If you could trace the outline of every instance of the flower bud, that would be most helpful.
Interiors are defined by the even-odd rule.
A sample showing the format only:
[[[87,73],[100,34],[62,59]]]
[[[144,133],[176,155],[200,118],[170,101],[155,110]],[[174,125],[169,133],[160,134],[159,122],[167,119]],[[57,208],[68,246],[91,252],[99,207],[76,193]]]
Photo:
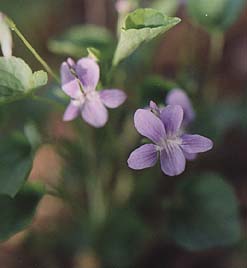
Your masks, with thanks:
[[[4,14],[0,12],[0,42],[2,53],[4,57],[11,57],[12,55],[12,38],[11,31],[9,27],[6,23],[4,19],[5,15]]]

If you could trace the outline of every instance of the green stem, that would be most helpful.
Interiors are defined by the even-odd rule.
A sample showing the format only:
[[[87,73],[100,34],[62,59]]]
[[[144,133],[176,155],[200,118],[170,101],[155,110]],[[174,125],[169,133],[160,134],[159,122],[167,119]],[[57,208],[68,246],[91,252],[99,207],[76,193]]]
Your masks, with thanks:
[[[223,33],[219,31],[213,31],[215,32],[211,33],[210,40],[210,63],[211,65],[215,65],[218,64],[222,56],[224,45],[224,33]]]
[[[207,70],[205,77],[206,82],[205,83],[204,88],[205,88],[204,92],[205,98],[206,98],[208,102],[213,103],[217,100],[218,95],[218,91],[217,87],[215,83],[215,78],[214,76],[216,72],[217,66],[219,63],[221,59],[223,51],[224,45],[224,33],[223,33],[219,31],[215,31],[211,33],[210,38],[210,43],[209,60]]]
[[[6,15],[4,19],[5,21],[12,31],[14,31],[24,44],[34,56],[40,63],[51,76],[60,84],[59,78],[56,75],[52,70],[48,64],[42,58],[32,46],[20,31],[16,26],[15,23],[8,17]]]

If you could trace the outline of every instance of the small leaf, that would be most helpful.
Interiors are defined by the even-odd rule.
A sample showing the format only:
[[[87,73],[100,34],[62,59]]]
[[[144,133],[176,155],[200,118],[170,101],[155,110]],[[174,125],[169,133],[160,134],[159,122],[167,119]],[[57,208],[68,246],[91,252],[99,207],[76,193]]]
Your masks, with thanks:
[[[235,196],[232,187],[225,182],[220,176],[213,174],[206,174],[201,177],[184,181],[179,185],[178,192],[179,202],[177,208],[173,210],[171,225],[171,234],[174,240],[180,245],[190,250],[205,250],[214,247],[231,245],[237,242],[240,238],[240,226],[238,208],[238,204]]]
[[[113,61],[113,65],[116,65],[125,58],[131,54],[143,43],[151,40],[161,34],[167,31],[177,24],[181,21],[179,18],[173,17],[169,17],[160,12],[153,9],[138,9],[131,13],[126,17],[123,28],[121,30],[120,38],[116,49]]]
[[[33,73],[29,66],[20,58],[12,57],[7,58],[3,57],[0,57],[0,103],[9,102],[15,99],[21,98],[28,94],[33,89],[45,85],[47,82],[47,75],[44,71],[40,71]]]
[[[26,228],[30,223],[34,215],[36,207],[43,195],[44,191],[43,187],[38,185],[27,184],[23,188],[17,195],[14,199],[5,195],[0,195],[0,241],[6,240],[16,233]]]
[[[54,53],[79,58],[87,55],[87,47],[93,47],[98,50],[105,54],[111,54],[113,43],[113,39],[111,33],[106,29],[98,26],[90,25],[78,25],[72,27],[61,35],[49,41],[48,46],[49,50]]]
[[[190,15],[196,22],[209,30],[225,30],[231,26],[235,21],[238,17],[243,9],[245,4],[245,0],[216,0],[212,1],[198,0],[188,0],[188,10]]]
[[[5,139],[1,139],[0,148],[0,195],[3,194],[14,197],[23,185],[28,176],[30,171],[31,171],[33,159],[33,155],[32,151],[31,146],[26,138],[23,134],[19,133]]]
[[[33,81],[34,83],[32,87],[35,88],[40,87],[46,84],[48,79],[47,74],[45,71],[41,70],[39,71],[37,71],[33,73]]]

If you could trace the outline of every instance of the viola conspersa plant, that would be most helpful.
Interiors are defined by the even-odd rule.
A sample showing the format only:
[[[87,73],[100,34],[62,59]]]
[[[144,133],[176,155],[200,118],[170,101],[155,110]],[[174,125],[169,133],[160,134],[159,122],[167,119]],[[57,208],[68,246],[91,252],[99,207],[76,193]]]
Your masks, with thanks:
[[[0,59],[0,121],[2,125],[0,141],[0,241],[6,240],[30,224],[39,201],[47,193],[64,202],[68,220],[62,221],[66,226],[57,226],[55,231],[63,237],[54,243],[43,243],[44,239],[34,239],[30,245],[40,242],[51,247],[46,252],[54,252],[52,247],[59,244],[72,255],[87,259],[90,254],[100,260],[95,262],[97,267],[120,268],[139,267],[138,255],[143,256],[147,246],[155,244],[154,237],[160,237],[159,243],[166,239],[165,233],[178,244],[190,250],[203,249],[235,243],[239,239],[237,207],[233,191],[219,175],[211,175],[210,164],[202,167],[209,170],[202,177],[200,164],[206,161],[207,154],[186,169],[186,160],[195,160],[198,154],[211,150],[216,140],[210,128],[218,118],[206,118],[205,127],[194,125],[195,133],[205,133],[211,138],[189,133],[195,118],[204,125],[202,113],[208,104],[204,90],[192,75],[187,75],[187,66],[177,72],[175,67],[169,82],[166,78],[166,67],[159,69],[161,75],[154,74],[153,61],[159,55],[168,55],[169,51],[155,55],[162,46],[155,41],[148,46],[147,42],[153,41],[180,23],[180,18],[168,16],[159,10],[167,10],[169,2],[174,2],[170,10],[175,14],[178,1],[167,1],[164,7],[162,1],[144,1],[114,0],[118,22],[116,34],[100,26],[84,25],[73,26],[49,41],[48,47],[51,52],[60,55],[52,67],[36,51],[11,19],[0,13],[0,44],[3,55]],[[16,34],[45,70],[34,71],[22,58],[17,57],[12,41],[12,32]],[[31,173],[34,162],[43,167],[42,157],[51,152],[55,155],[54,173],[45,174],[43,179],[35,170]],[[151,214],[150,222],[141,210],[148,205],[152,210],[161,212]],[[161,182],[163,188],[172,183],[172,196],[157,189]],[[146,143],[134,150],[138,137],[136,130],[143,136]],[[200,91],[202,107],[196,111],[197,103],[192,103]],[[162,172],[156,167],[150,171],[136,172],[143,169],[154,167],[159,160]],[[49,181],[45,187],[37,187],[36,176],[43,182]],[[146,7],[132,10],[141,5],[159,6],[158,10]],[[183,183],[168,177],[183,174],[180,178]],[[151,99],[149,106],[141,109]],[[51,267],[62,267],[53,263]],[[110,109],[118,108],[110,114]],[[173,46],[167,45],[167,51]],[[41,151],[41,157],[36,156]],[[232,206],[225,206],[226,202]],[[45,180],[46,176],[52,179]]]

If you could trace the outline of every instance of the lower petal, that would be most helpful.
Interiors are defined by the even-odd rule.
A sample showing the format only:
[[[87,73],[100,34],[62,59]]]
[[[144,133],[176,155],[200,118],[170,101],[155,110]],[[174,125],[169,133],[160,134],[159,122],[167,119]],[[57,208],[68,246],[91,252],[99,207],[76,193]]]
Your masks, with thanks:
[[[100,91],[100,96],[101,100],[104,104],[106,106],[109,108],[116,108],[123,104],[127,97],[125,93],[121,90],[117,89],[108,89]]]
[[[178,145],[172,145],[167,149],[163,149],[160,154],[160,156],[161,168],[164,173],[169,176],[175,176],[181,174],[185,169],[185,157],[182,151],[179,147]]]
[[[106,123],[108,119],[108,112],[107,110],[99,98],[95,98],[97,99],[87,100],[85,103],[82,109],[82,116],[83,118],[86,122],[94,127],[98,128],[103,127]]]
[[[63,116],[63,121],[70,121],[74,119],[78,116],[80,112],[80,108],[79,106],[75,106],[72,101],[71,103],[70,101],[70,103],[67,108]]]
[[[153,144],[145,144],[133,151],[130,155],[127,162],[128,162],[128,166],[133,169],[137,170],[151,167],[155,165],[157,161],[158,155],[156,148],[157,147]]]
[[[213,142],[209,139],[205,137],[198,135],[191,135],[185,134],[181,136],[182,142],[181,147],[185,153],[196,153],[205,152],[213,148]]]

